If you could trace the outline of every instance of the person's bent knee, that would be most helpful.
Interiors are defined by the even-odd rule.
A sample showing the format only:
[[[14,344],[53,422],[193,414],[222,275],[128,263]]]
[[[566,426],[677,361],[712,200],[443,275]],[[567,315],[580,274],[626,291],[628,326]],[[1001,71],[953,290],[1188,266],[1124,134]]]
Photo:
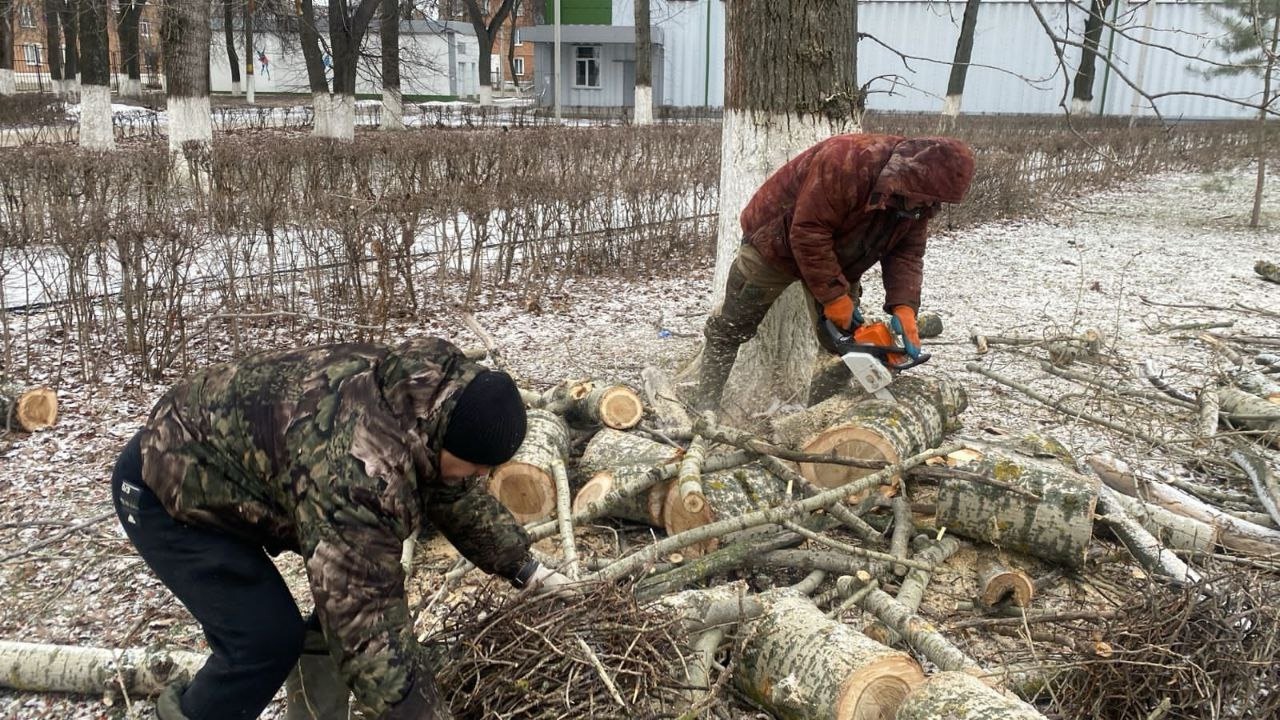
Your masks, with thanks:
[[[271,622],[252,633],[234,648],[230,660],[234,664],[258,668],[263,672],[278,676],[282,682],[296,664],[303,651],[305,633],[305,625],[300,616],[287,619],[274,618]]]

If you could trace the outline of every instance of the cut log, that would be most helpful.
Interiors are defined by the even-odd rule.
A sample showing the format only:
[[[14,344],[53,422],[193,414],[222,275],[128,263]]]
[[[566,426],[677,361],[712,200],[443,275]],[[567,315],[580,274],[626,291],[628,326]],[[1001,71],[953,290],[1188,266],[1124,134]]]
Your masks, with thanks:
[[[655,427],[660,429],[675,428],[689,428],[692,424],[692,418],[687,410],[668,375],[656,367],[648,366],[641,371],[645,399],[652,410],[655,420]]]
[[[578,471],[588,478],[600,472],[622,466],[657,466],[677,461],[682,456],[682,450],[638,435],[610,428],[604,428],[595,434],[586,446],[578,463]]]
[[[24,391],[13,392],[0,389],[0,431],[17,429],[23,432],[31,432],[52,426],[57,421],[58,405],[56,393],[50,388],[42,386]]]
[[[1274,556],[1280,552],[1280,532],[1242,520],[1203,502],[1191,495],[1166,484],[1152,479],[1138,476],[1127,464],[1112,458],[1097,456],[1088,458],[1086,462],[1105,484],[1120,493],[1156,505],[1176,514],[1190,517],[1213,526],[1217,532],[1217,541],[1222,547],[1241,554],[1257,556]]]
[[[985,607],[994,607],[1007,599],[1016,607],[1024,608],[1029,607],[1035,592],[1034,581],[1021,569],[1007,567],[998,557],[984,556],[978,565],[978,602]]]
[[[524,442],[510,461],[497,468],[491,473],[488,486],[490,492],[502,502],[518,521],[524,523],[548,517],[555,509],[555,483],[553,469],[555,462],[564,463],[568,456],[569,430],[563,418],[547,410],[536,409],[528,411],[528,428]]]
[[[1031,706],[1012,696],[997,691],[971,675],[961,672],[941,672],[931,676],[911,692],[899,708],[896,716],[896,720],[938,720],[944,718],[948,720],[1044,720],[1044,716]]]
[[[672,485],[672,480],[660,480],[639,493],[624,495],[611,502],[605,512],[605,516],[624,519],[658,528],[663,528],[664,506],[668,492]],[[573,511],[575,515],[584,511],[590,504],[606,497],[609,493],[632,484],[644,481],[651,468],[640,466],[623,466],[614,469],[603,470],[591,476],[574,498]]]
[[[1255,263],[1254,270],[1262,279],[1275,283],[1280,283],[1280,266],[1268,261],[1263,260],[1259,260]]]
[[[712,473],[702,477],[702,486],[705,502],[696,512],[690,512],[677,484],[672,483],[668,489],[661,520],[667,534],[672,535],[730,517],[735,517],[752,511],[775,506],[791,498],[784,483],[757,463]],[[730,543],[736,541],[736,533],[690,546],[684,550],[686,557],[697,557],[714,550],[723,542]]]
[[[806,410],[783,418],[774,424],[774,436],[780,444],[814,454],[833,454],[845,457],[894,463],[923,449],[938,445],[944,434],[955,426],[959,414],[967,405],[967,396],[959,383],[928,377],[906,377],[897,379],[891,387],[896,403],[843,394],[832,397]],[[871,470],[823,464],[800,463],[800,474],[820,488],[837,487],[870,474]]]
[[[1272,403],[1280,403],[1280,382],[1259,371],[1246,368],[1240,368],[1231,373],[1231,380],[1240,389],[1257,396]]]
[[[902,605],[913,613],[918,610],[932,573],[918,568],[911,568],[901,583],[896,599]],[[935,566],[944,562],[959,549],[960,543],[953,537],[947,536],[934,543],[929,543],[915,555],[915,559]],[[888,646],[897,646],[901,638],[897,632],[878,619],[864,627],[863,632],[869,637]]]
[[[706,450],[706,444],[702,436],[698,435],[691,442],[681,463],[676,485],[684,510],[695,515],[699,513],[704,509],[706,502],[702,486],[702,464],[705,460]]]
[[[1084,565],[1092,531],[1093,514],[1098,495],[1099,481],[1070,470],[1056,460],[1040,459],[987,443],[965,442],[965,448],[948,456],[948,464],[959,470],[995,481],[986,483],[966,478],[963,474],[940,479],[937,500],[937,523],[955,533],[987,542],[1004,549],[1025,553],[1073,568]]]
[[[1280,448],[1280,396],[1273,402],[1236,388],[1220,388],[1218,392],[1221,409],[1233,423],[1250,429],[1263,431],[1263,440]]]
[[[102,648],[37,644],[0,640],[0,686],[28,692],[65,692],[95,695],[121,688],[130,696],[156,695],[171,682],[189,679],[201,668],[207,659],[206,655],[189,652],[142,649],[115,650]]]
[[[808,598],[786,595],[768,598],[764,613],[745,634],[746,640],[734,678],[738,688],[782,720],[864,720],[893,718],[903,698],[924,678],[919,665],[908,654],[886,648],[848,626],[827,618]]]
[[[1169,578],[1179,583],[1193,583],[1200,580],[1200,575],[1173,553],[1165,549],[1158,539],[1148,532],[1125,511],[1116,500],[1120,494],[1109,487],[1102,486],[1098,503],[1099,513],[1142,567],[1153,574]]]
[[[1174,513],[1159,506],[1119,493],[1113,493],[1110,497],[1131,517],[1164,546],[1177,550],[1187,550],[1199,552],[1211,552],[1218,543],[1218,529],[1212,525],[1199,520]]]
[[[917,319],[917,325],[920,338],[925,339],[934,338],[939,336],[943,333],[944,329],[942,318],[935,313],[928,312],[921,313]]]

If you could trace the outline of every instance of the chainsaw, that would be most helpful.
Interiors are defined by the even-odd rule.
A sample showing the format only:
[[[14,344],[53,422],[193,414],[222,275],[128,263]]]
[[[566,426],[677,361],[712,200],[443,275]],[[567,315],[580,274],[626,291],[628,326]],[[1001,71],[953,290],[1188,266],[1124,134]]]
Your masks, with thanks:
[[[882,400],[897,402],[888,387],[893,381],[895,373],[912,368],[928,361],[931,356],[924,352],[914,358],[910,356],[900,335],[884,322],[867,323],[856,326],[852,333],[840,329],[827,318],[823,317],[821,323],[857,384],[868,393]]]

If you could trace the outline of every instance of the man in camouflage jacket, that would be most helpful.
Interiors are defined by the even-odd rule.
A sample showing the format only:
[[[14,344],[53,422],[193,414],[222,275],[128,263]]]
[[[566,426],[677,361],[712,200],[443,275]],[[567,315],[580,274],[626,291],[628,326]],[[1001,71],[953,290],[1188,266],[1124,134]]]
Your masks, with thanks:
[[[527,429],[524,407],[510,377],[467,361],[456,347],[439,339],[416,339],[399,345],[343,344],[256,355],[239,362],[213,366],[175,385],[155,406],[145,426],[122,453],[113,477],[113,494],[124,529],[146,562],[201,623],[213,655],[186,687],[172,686],[158,701],[160,718],[252,718],[258,715],[289,675],[289,718],[346,718],[348,687],[373,718],[447,718],[430,669],[420,657],[412,634],[400,560],[402,541],[433,525],[472,563],[521,587],[552,586],[567,580],[531,559],[527,533],[475,478],[513,456]],[[302,556],[316,608],[306,622],[268,555],[287,550]]]
[[[920,355],[916,316],[920,301],[928,223],[943,202],[958,203],[965,197],[974,173],[973,152],[962,142],[948,138],[907,138],[893,135],[849,134],[827,138],[799,154],[767,179],[740,215],[743,243],[729,273],[723,301],[707,319],[697,395],[699,405],[716,407],[740,345],[752,337],[774,301],[793,283],[800,280],[810,299],[810,317],[816,329],[819,311],[841,329],[852,330],[860,316],[861,275],[879,262],[886,294],[884,308],[900,324],[911,355]],[[819,332],[818,339],[827,350],[835,352],[828,336]]]

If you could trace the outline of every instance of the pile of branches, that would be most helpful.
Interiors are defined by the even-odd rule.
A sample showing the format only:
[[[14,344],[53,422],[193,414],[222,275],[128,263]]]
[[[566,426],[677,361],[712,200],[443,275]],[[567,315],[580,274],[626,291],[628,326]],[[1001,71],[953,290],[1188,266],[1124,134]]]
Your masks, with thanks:
[[[653,718],[673,716],[660,710],[679,706],[685,650],[677,620],[637,603],[629,588],[602,583],[559,595],[530,596],[496,592],[488,586],[449,608],[438,630],[428,640],[428,645],[446,648],[433,664],[442,670],[436,680],[455,717],[465,720],[497,717],[527,720],[573,717]]]

